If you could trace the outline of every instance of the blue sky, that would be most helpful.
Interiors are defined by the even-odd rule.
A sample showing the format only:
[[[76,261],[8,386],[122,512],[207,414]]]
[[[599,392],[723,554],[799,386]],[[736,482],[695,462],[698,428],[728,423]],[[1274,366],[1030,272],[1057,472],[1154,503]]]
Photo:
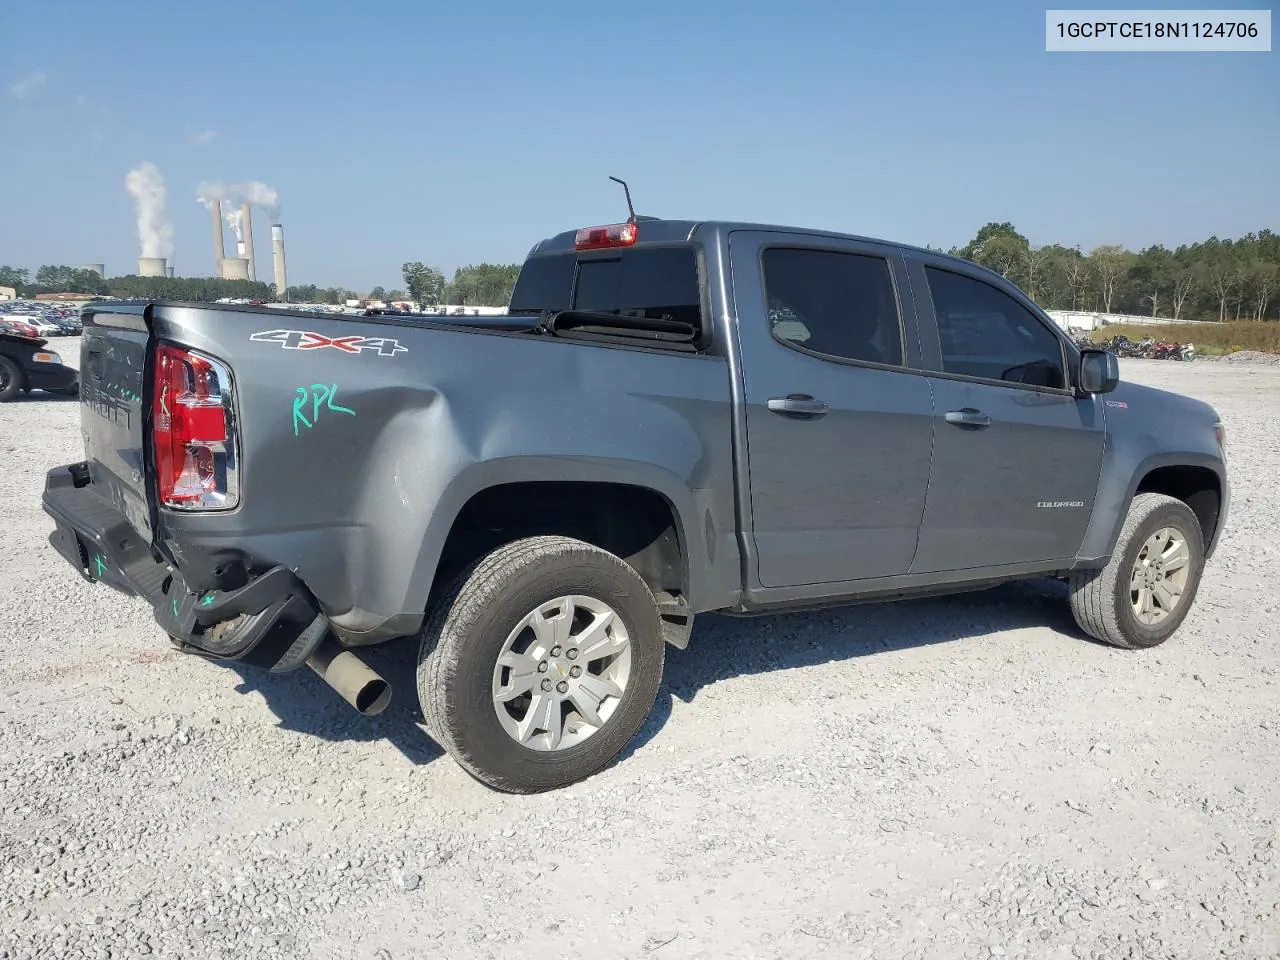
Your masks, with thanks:
[[[451,272],[460,263],[519,261],[537,238],[565,229],[622,218],[624,201],[608,174],[629,179],[639,213],[671,217],[740,219],[821,227],[940,246],[966,242],[988,220],[1010,220],[1035,243],[1169,245],[1280,225],[1280,53],[1051,54],[1044,51],[1045,3],[697,2],[432,2],[425,0],[182,3],[7,0],[0,21],[0,264],[107,262],[108,274],[130,273],[139,251],[125,174],[144,160],[165,174],[178,273],[208,276],[214,267],[208,213],[193,199],[200,180],[262,180],[280,193],[291,283],[400,286],[400,263],[420,259]],[[270,275],[268,218],[255,214],[259,274]]]

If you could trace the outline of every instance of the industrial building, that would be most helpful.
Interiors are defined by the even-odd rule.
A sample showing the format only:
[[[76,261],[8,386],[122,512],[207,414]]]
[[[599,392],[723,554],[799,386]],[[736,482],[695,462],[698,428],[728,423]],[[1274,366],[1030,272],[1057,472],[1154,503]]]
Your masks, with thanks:
[[[224,225],[221,199],[209,200],[214,242],[215,277],[231,280],[256,280],[256,258],[253,244],[252,207],[248,202],[242,204],[240,214],[240,228],[243,239],[237,242],[236,256],[227,258],[224,231]],[[274,278],[277,296],[282,298],[287,288],[283,228],[280,223],[271,224],[272,255]]]

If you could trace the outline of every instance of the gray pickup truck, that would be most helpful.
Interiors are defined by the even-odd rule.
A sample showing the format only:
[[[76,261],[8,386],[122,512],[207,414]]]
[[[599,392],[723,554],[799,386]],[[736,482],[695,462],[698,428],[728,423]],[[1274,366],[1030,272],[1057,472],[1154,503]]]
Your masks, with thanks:
[[[667,645],[685,648],[696,613],[756,614],[969,590],[1020,578],[1061,577],[1082,631],[1120,648],[1154,647],[1183,622],[1226,519],[1229,500],[1222,422],[1206,403],[1122,382],[1114,354],[1078,347],[1015,286],[969,262],[890,242],[781,226],[638,219],[563,233],[535,245],[503,317],[341,317],[312,312],[181,303],[102,304],[85,309],[81,380],[85,460],[49,470],[42,503],[56,524],[50,542],[82,576],[144,599],[181,650],[282,671],[308,665],[365,714],[385,708],[391,689],[359,656],[360,647],[409,636],[419,638],[418,694],[427,729],[468,772],[495,789],[524,793],[566,786],[609,765],[642,726],[658,693]]]

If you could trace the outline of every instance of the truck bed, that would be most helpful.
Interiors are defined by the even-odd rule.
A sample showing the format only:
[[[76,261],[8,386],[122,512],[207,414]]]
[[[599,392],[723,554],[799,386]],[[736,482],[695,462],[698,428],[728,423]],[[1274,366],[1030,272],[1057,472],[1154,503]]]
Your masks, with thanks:
[[[475,494],[510,481],[513,496],[528,497],[537,481],[641,484],[660,493],[705,536],[683,546],[692,552],[690,592],[731,601],[740,584],[735,537],[728,367],[722,357],[640,344],[590,342],[528,333],[538,318],[406,318],[337,316],[251,307],[160,303],[105,306],[85,313],[84,405],[88,485],[68,489],[106,501],[126,516],[139,542],[179,570],[194,596],[226,586],[227,571],[240,569],[248,580],[277,568],[290,572],[346,643],[370,643],[414,632],[421,621],[450,524]],[[176,341],[226,364],[231,373],[240,493],[235,509],[193,514],[157,509],[148,453],[148,425],[157,400],[149,381],[151,356],[158,341]]]

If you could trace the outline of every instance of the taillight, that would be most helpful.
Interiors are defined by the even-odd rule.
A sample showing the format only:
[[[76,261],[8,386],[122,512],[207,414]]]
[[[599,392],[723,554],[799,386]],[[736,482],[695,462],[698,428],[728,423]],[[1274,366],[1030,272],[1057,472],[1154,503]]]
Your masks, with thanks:
[[[153,444],[158,496],[161,506],[184,510],[210,510],[231,509],[239,502],[238,461],[232,417],[232,387],[229,369],[219,362],[186,349],[161,343],[156,350],[152,404]]]
[[[575,238],[575,249],[579,251],[631,246],[636,243],[638,236],[637,224],[630,222],[596,227],[586,227],[577,231]]]

